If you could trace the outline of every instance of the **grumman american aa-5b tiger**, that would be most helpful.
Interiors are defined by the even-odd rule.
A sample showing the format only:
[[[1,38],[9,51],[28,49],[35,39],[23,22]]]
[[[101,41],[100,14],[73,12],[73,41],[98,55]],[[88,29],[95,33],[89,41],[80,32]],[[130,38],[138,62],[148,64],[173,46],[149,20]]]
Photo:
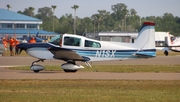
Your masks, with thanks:
[[[84,68],[85,67],[81,65],[77,65],[76,62],[79,61],[84,62],[87,66],[91,67],[91,65],[87,62],[92,61],[101,61],[122,60],[134,59],[145,58],[152,58],[156,56],[155,39],[155,23],[151,22],[144,22],[139,32],[137,40],[133,43],[112,42],[104,41],[100,41],[87,38],[83,36],[76,35],[70,34],[65,34],[56,36],[53,38],[47,43],[22,43],[16,46],[21,50],[19,51],[25,50],[27,54],[39,60],[32,62],[31,69],[32,70],[37,73],[38,72],[44,69],[44,67],[40,65],[37,64],[37,62],[47,60],[62,60],[66,62],[67,63],[62,64],[61,67],[65,72],[75,72],[80,69]]]

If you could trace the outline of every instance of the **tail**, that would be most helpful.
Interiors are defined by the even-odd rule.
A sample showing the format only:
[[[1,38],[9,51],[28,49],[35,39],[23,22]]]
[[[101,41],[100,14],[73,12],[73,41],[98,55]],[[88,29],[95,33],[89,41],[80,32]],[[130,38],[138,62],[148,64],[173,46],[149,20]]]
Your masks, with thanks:
[[[178,37],[174,38],[173,42],[172,39],[169,33],[168,37],[165,38],[165,40],[166,44],[169,49],[170,50],[176,52],[180,52],[180,38]]]
[[[167,37],[165,37],[165,42],[166,46],[172,46],[173,42],[172,42],[170,34],[169,33]]]
[[[36,37],[38,37],[39,32],[37,32]]]
[[[156,49],[155,46],[155,23],[151,22],[144,22],[140,30],[137,38],[134,44],[134,48],[135,47],[139,49],[139,51],[142,50],[152,50]]]

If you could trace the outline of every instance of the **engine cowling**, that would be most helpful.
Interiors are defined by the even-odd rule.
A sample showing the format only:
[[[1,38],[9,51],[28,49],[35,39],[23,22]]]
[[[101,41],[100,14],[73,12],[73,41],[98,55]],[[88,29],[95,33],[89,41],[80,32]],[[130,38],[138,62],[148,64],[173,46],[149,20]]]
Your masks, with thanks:
[[[40,71],[45,69],[45,67],[37,64],[30,67],[30,69],[34,71]]]
[[[85,67],[81,65],[79,65],[68,63],[64,63],[66,64],[62,64],[61,67],[64,71],[74,72],[80,69],[83,69]]]

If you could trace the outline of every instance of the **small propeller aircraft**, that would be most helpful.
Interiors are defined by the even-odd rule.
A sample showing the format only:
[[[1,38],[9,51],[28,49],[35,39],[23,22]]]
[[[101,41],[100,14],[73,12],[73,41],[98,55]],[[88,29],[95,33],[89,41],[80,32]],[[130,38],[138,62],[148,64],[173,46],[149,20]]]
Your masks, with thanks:
[[[42,66],[37,64],[37,62],[51,59],[62,60],[66,62],[67,63],[62,64],[61,67],[65,72],[75,72],[80,69],[84,68],[84,66],[76,64],[76,61],[80,61],[85,63],[87,66],[91,67],[91,65],[87,62],[90,61],[100,61],[121,60],[135,59],[142,58],[152,58],[156,56],[155,39],[155,23],[151,22],[144,22],[136,40],[135,43],[130,43],[112,42],[100,41],[87,38],[83,36],[76,35],[70,34],[65,34],[56,36],[53,38],[47,43],[22,43],[16,46],[21,50],[19,51],[25,50],[27,54],[38,59],[37,61],[32,62],[31,69],[32,70],[36,73],[44,69],[46,69]]]
[[[166,42],[169,50],[176,52],[180,52],[180,37],[173,37],[173,40],[170,36],[170,35],[166,38]]]

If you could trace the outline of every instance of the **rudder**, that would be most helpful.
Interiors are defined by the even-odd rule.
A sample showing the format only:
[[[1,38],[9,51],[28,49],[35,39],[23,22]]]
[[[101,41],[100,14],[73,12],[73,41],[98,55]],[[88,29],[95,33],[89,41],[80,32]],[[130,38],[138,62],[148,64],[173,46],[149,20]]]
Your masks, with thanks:
[[[137,38],[134,44],[134,46],[140,50],[145,49],[155,49],[155,26],[154,28],[155,24],[154,22],[144,22],[140,30]]]

